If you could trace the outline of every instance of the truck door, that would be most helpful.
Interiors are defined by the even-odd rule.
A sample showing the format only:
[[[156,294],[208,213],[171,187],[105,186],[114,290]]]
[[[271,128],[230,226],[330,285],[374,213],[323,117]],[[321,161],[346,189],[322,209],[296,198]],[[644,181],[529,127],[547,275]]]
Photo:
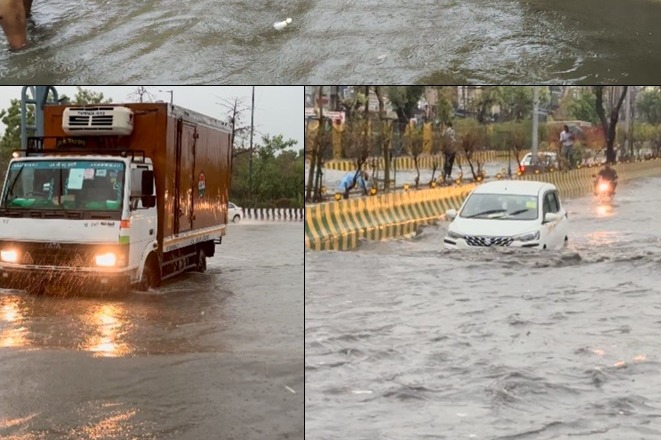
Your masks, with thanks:
[[[198,134],[196,125],[185,121],[180,118],[177,123],[176,161],[174,213],[175,211],[174,226],[174,233],[177,234],[191,230],[194,216],[193,194],[194,188],[194,169],[195,147]]]

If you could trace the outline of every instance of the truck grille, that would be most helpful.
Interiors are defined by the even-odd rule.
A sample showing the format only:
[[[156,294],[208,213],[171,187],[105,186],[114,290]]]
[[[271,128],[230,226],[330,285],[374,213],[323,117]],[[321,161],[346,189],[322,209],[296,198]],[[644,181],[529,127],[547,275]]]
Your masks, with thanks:
[[[55,266],[70,267],[95,267],[95,256],[99,253],[111,250],[117,254],[118,258],[123,255],[125,262],[128,255],[128,245],[110,245],[80,244],[49,242],[1,242],[0,245],[5,248],[13,248],[17,249],[18,255],[18,259],[17,263],[25,265]]]
[[[78,245],[71,245],[59,244],[60,248],[50,247],[48,243],[43,244],[41,243],[22,247],[21,251],[21,263],[25,264],[59,266],[70,266],[79,267],[92,266],[94,255],[92,251],[89,247]]]
[[[500,246],[510,246],[513,241],[512,237],[490,237],[470,236],[466,236],[465,239],[469,246],[483,247]]]

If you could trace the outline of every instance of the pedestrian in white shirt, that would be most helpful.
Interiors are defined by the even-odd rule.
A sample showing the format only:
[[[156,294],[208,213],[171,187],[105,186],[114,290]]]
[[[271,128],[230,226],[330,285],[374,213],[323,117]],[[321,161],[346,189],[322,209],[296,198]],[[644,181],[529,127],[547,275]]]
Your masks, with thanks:
[[[564,124],[564,129],[560,135],[560,142],[562,146],[562,155],[568,162],[570,169],[572,165],[571,160],[573,150],[574,138],[574,134],[570,132],[568,126]]]

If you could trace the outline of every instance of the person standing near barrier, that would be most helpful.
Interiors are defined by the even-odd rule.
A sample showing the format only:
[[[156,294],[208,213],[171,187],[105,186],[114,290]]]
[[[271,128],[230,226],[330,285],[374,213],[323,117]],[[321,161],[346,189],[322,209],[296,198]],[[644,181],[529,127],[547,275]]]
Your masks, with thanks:
[[[567,162],[569,168],[572,169],[572,157],[574,141],[574,134],[570,132],[570,131],[567,125],[564,125],[564,128],[560,135],[560,142],[562,146],[562,156]]]
[[[360,172],[359,171],[353,172],[353,171],[346,174],[340,183],[339,189],[343,194],[343,199],[348,199],[350,190],[357,186],[362,189],[364,195],[368,195],[368,191],[367,182],[369,180],[369,176],[366,171]]]
[[[449,143],[449,147],[447,152],[444,152],[445,159],[444,162],[444,170],[443,179],[446,181],[450,179],[454,162],[456,155],[455,145],[456,139],[456,133],[451,122],[448,122],[446,130],[444,135],[448,139]]]

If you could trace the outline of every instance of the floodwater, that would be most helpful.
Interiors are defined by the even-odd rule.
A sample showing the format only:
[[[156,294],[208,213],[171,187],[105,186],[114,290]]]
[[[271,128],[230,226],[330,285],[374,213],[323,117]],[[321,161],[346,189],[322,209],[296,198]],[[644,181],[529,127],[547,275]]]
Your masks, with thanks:
[[[567,250],[552,252],[516,252],[505,250],[455,253],[441,248],[446,223],[426,228],[414,238],[383,242],[365,242],[357,250],[346,252],[305,252],[305,346],[306,438],[311,439],[541,439],[649,439],[661,437],[661,315],[659,273],[661,265],[661,231],[658,226],[661,207],[660,178],[620,184],[613,206],[600,206],[590,197],[565,201],[572,227]]]
[[[79,83],[92,84],[125,83],[230,84],[272,83],[294,84],[379,82],[384,83],[434,82],[439,83],[537,83],[541,82],[624,83],[656,83],[661,66],[661,41],[658,24],[661,20],[661,0],[584,0],[576,2],[549,0],[415,0],[407,2],[384,0],[294,0],[255,2],[231,1],[182,1],[34,0],[34,16],[29,27],[31,49],[10,54],[5,43],[0,43],[0,81],[10,83]],[[293,22],[283,32],[274,31],[272,24],[291,16]]]
[[[33,297],[18,291],[0,289],[0,438],[19,440],[46,439],[303,439],[303,257],[301,250],[302,223],[246,224],[229,225],[228,234],[208,263],[208,273],[188,273],[151,292],[121,298],[79,297]]]

